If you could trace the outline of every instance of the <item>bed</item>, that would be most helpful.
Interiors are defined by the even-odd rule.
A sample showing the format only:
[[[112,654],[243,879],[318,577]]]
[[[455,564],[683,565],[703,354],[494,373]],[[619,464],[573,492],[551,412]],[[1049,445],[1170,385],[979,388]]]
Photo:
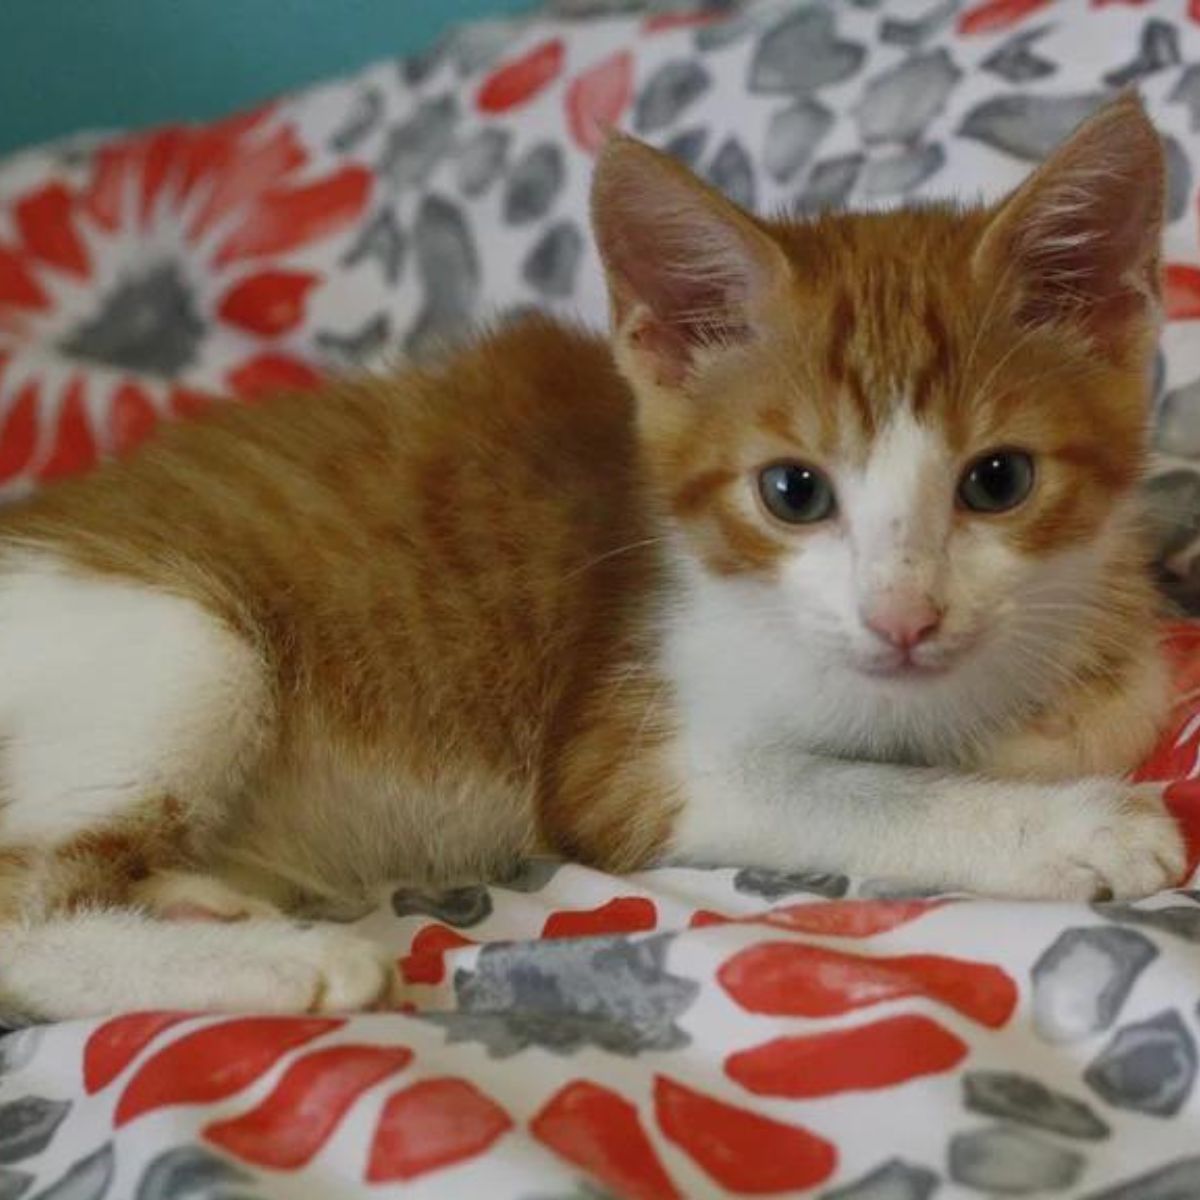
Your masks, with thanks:
[[[849,1200],[1028,1195],[1143,1200],[1200,1198],[1200,1098],[1195,1087],[1200,990],[1200,891],[1182,887],[1138,904],[1021,904],[906,893],[887,880],[753,870],[667,868],[621,878],[536,859],[505,880],[431,891],[397,882],[352,923],[393,950],[407,986],[404,1011],[331,1018],[140,1013],[17,1030],[0,1037],[0,1200],[298,1200],[377,1195],[514,1200],[800,1195]],[[700,7],[566,0],[517,19],[465,25],[417,59],[391,60],[206,126],[70,139],[0,163],[0,497],[8,500],[130,449],[166,420],[433,350],[474,322],[540,307],[603,322],[604,293],[584,222],[589,166],[606,127],[616,124],[671,150],[737,199],[764,210],[887,205],[934,195],[999,195],[1113,90],[1137,85],[1164,137],[1169,164],[1165,329],[1155,375],[1150,550],[1181,619],[1163,628],[1176,676],[1178,709],[1141,777],[1160,781],[1200,860],[1200,626],[1185,617],[1200,610],[1200,210],[1200,8],[1194,0],[768,1]]]

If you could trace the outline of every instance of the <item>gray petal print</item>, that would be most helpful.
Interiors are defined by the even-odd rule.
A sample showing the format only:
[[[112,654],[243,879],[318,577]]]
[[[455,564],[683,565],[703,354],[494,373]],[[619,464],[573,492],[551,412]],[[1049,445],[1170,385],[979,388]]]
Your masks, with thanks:
[[[100,300],[98,313],[68,334],[59,344],[60,351],[69,357],[85,359],[115,368],[173,379],[194,363],[206,328],[178,266],[166,262],[138,274],[120,279]]]
[[[562,221],[550,226],[530,251],[522,266],[522,277],[531,286],[550,299],[564,299],[573,293],[578,267],[584,250],[584,237],[572,221]]]
[[[634,112],[633,123],[635,131],[643,135],[654,133],[673,123],[688,105],[693,103],[711,87],[712,79],[707,69],[699,62],[693,59],[668,61],[657,69],[638,95]]]
[[[1039,1035],[1050,1042],[1072,1042],[1111,1027],[1139,975],[1159,952],[1145,936],[1124,928],[1089,928],[1066,929],[1040,957],[1031,969],[1033,992],[1033,1023]]]
[[[450,148],[459,114],[457,102],[452,94],[421,102],[409,119],[389,130],[376,172],[390,191],[394,193],[424,184],[433,170]]]
[[[1124,1026],[1085,1072],[1084,1079],[1102,1098],[1115,1107],[1161,1117],[1170,1117],[1179,1112],[1191,1092],[1197,1070],[1197,1055],[1194,1042],[1178,1013],[1172,1010],[1161,1013],[1146,1021]]]
[[[1162,452],[1182,457],[1194,457],[1200,454],[1200,378],[1190,383],[1167,393],[1163,399],[1155,432],[1155,448]]]
[[[512,874],[501,880],[495,885],[504,889],[521,893],[533,893],[543,890],[555,877],[563,864],[557,860],[546,858],[531,858],[523,861]]]
[[[1032,47],[1052,29],[1052,25],[1047,24],[1017,34],[1006,41],[981,63],[982,68],[998,75],[1013,84],[1027,83],[1053,74],[1058,68],[1056,63],[1035,53]]]
[[[926,898],[947,895],[945,888],[923,886],[901,880],[868,877],[857,884],[856,893],[859,897],[881,899],[903,899]]]
[[[1122,88],[1135,83],[1156,72],[1178,64],[1181,60],[1177,30],[1169,22],[1151,19],[1143,26],[1138,54],[1131,62],[1104,75],[1104,82],[1115,88]]]
[[[488,126],[477,132],[459,149],[456,166],[456,181],[460,190],[469,197],[481,196],[503,172],[511,137],[509,130]]]
[[[7,1074],[23,1068],[31,1061],[39,1049],[43,1036],[41,1028],[34,1026],[16,1029],[6,1033],[0,1039],[0,1074]]]
[[[1169,135],[1163,135],[1162,139],[1166,158],[1166,221],[1171,222],[1178,220],[1190,211],[1190,201],[1192,185],[1192,175],[1191,168],[1187,155],[1177,140]]]
[[[356,330],[343,333],[330,330],[319,330],[315,336],[315,343],[327,361],[336,368],[340,369],[364,367],[377,359],[385,350],[392,337],[390,318],[386,312],[379,312]]]
[[[810,160],[818,145],[834,124],[833,114],[816,100],[804,99],[789,107],[777,111],[771,116],[767,128],[763,156],[764,166],[774,179],[781,183],[789,182]]]
[[[747,10],[708,24],[700,25],[693,33],[693,44],[698,51],[705,52],[720,50],[745,38],[758,25],[752,13]]]
[[[50,1142],[71,1108],[70,1101],[57,1101],[35,1096],[26,1096],[0,1105],[0,1163],[13,1163],[41,1152]]]
[[[382,117],[384,106],[382,96],[377,88],[369,88],[359,93],[355,98],[343,122],[330,138],[330,148],[337,153],[346,154],[371,133]]]
[[[735,203],[749,210],[755,209],[756,187],[754,169],[748,154],[737,139],[731,136],[725,140],[710,163],[706,173],[708,180]]]
[[[1057,1191],[1070,1187],[1077,1181],[1085,1163],[1083,1156],[1073,1150],[1065,1149],[1020,1129],[999,1125],[953,1136],[948,1153],[948,1174],[953,1181],[978,1190],[1014,1195],[1024,1195],[1044,1191]]]
[[[912,19],[900,19],[890,16],[884,17],[880,25],[880,39],[883,43],[908,48],[914,48],[924,43],[952,19],[959,6],[960,0],[935,0],[922,16]]]
[[[1044,96],[1025,94],[1002,95],[983,102],[968,112],[959,130],[960,135],[977,140],[1027,161],[1040,161],[1086,118],[1099,108],[1109,97],[1105,92],[1091,92],[1079,94]]]
[[[793,210],[798,215],[812,215],[841,207],[845,204],[854,188],[865,160],[861,154],[850,154],[820,161],[813,166],[803,190],[794,201]]]
[[[1146,514],[1156,557],[1165,570],[1178,572],[1183,563],[1170,561],[1178,556],[1185,556],[1200,533],[1200,473],[1189,466],[1160,473],[1148,479],[1143,488]],[[1182,913],[1171,915],[1175,906],[1169,906],[1158,919],[1167,931],[1192,941],[1194,936],[1192,918]],[[1112,917],[1120,922],[1125,914],[1119,914]],[[1138,916],[1130,924],[1144,923]]]
[[[1098,1192],[1091,1192],[1080,1200],[1192,1200],[1200,1195],[1200,1155],[1179,1160],[1165,1167],[1129,1179]]]
[[[460,76],[468,77],[486,69],[497,61],[521,30],[522,22],[513,19],[476,20],[460,24],[448,37],[446,50]]]
[[[887,156],[868,160],[863,170],[861,180],[861,194],[867,198],[878,198],[909,193],[922,185],[945,164],[945,151],[939,142],[909,146]]]
[[[1183,72],[1178,82],[1168,96],[1169,103],[1186,104],[1189,114],[1189,127],[1192,132],[1200,131],[1200,64],[1193,64]]]
[[[709,134],[707,127],[696,127],[679,132],[662,145],[662,150],[694,170],[696,169],[707,145]]]
[[[521,1197],[520,1200],[622,1200],[617,1194],[601,1188],[597,1185],[588,1181],[580,1180],[568,1191],[561,1191],[550,1193],[538,1193]]]
[[[245,1170],[198,1146],[182,1146],[160,1153],[143,1172],[135,1200],[224,1200],[228,1188],[253,1181],[253,1177]]]
[[[1182,467],[1153,476],[1144,484],[1145,512],[1148,522],[1147,534],[1153,549],[1158,585],[1171,602],[1187,613],[1200,613],[1200,472]],[[1186,923],[1176,917],[1179,927]]]
[[[19,1200],[28,1190],[34,1182],[35,1177],[28,1173],[7,1168],[0,1168],[0,1200]]]
[[[363,228],[342,259],[340,265],[345,268],[352,268],[365,261],[376,261],[386,283],[393,288],[398,283],[406,255],[406,241],[398,220],[391,208],[385,207],[379,210]]]
[[[1105,1139],[1110,1135],[1110,1128],[1086,1103],[1052,1089],[1030,1076],[1008,1071],[972,1071],[963,1076],[964,1104],[969,1110],[989,1116],[1011,1120],[1069,1137],[1091,1140]]]
[[[849,880],[845,875],[817,872],[786,872],[761,868],[743,868],[734,876],[733,887],[739,892],[773,900],[800,893],[811,893],[831,899],[845,896],[849,886]]]
[[[530,149],[514,166],[509,176],[503,206],[505,219],[512,224],[525,224],[544,216],[554,202],[564,183],[565,169],[562,151],[554,142],[541,142]]]
[[[1158,908],[1143,908],[1124,903],[1100,903],[1092,905],[1093,910],[1105,918],[1124,924],[1138,926],[1166,933],[1192,943],[1200,944],[1200,908],[1195,905],[1170,905]],[[1191,481],[1197,478],[1190,472],[1183,472]]]
[[[31,1200],[101,1200],[108,1192],[114,1172],[114,1157],[112,1143],[107,1143],[98,1150],[74,1163],[56,1182],[36,1194]]]
[[[449,39],[444,36],[434,41],[425,51],[399,59],[397,63],[399,75],[402,83],[411,88],[419,87],[431,79],[445,60]]]
[[[820,1200],[930,1200],[940,1183],[937,1173],[925,1167],[912,1165],[894,1157],[852,1183],[821,1193]]]
[[[758,42],[750,67],[748,86],[751,91],[761,93],[807,93],[849,78],[860,68],[865,55],[864,46],[837,38],[834,18],[826,7],[813,6],[799,9],[765,32]]]
[[[492,914],[493,906],[487,887],[482,885],[469,885],[437,891],[429,891],[413,888],[397,888],[392,892],[391,905],[396,916],[401,917],[417,914],[426,915],[456,928],[468,928],[478,924]]]
[[[688,1044],[691,1038],[675,1023],[697,998],[699,983],[667,972],[664,962],[672,935],[662,935],[635,941],[622,937],[553,940],[531,943],[493,944],[482,947],[473,970],[458,970],[454,982],[459,1012],[427,1015],[423,1018],[446,1029],[449,1042],[480,1041],[494,1058],[507,1058],[529,1045],[538,1045],[557,1054],[569,1054],[586,1045],[628,1056],[647,1050],[672,1050]]]
[[[406,350],[418,356],[461,335],[474,312],[480,282],[478,259],[468,226],[457,206],[440,196],[430,195],[423,199],[416,219],[414,233],[415,256],[424,296],[424,305],[406,340]]]
[[[947,98],[963,74],[942,47],[930,53],[913,55],[894,67],[876,76],[867,83],[855,113],[861,137],[867,143],[898,141],[907,142],[918,138],[944,107]]]

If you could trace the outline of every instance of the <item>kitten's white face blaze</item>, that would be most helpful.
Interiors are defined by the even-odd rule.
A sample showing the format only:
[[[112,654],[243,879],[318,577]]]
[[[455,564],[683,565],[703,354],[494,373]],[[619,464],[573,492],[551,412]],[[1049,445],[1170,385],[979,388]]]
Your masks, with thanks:
[[[838,496],[838,515],[819,528],[799,535],[778,580],[784,606],[794,614],[799,631],[854,670],[867,676],[916,682],[953,669],[983,642],[995,636],[1034,566],[1011,550],[990,517],[955,520],[955,493],[963,464],[956,463],[939,431],[914,419],[905,409],[901,409],[876,438],[864,467],[834,466],[832,480]]]

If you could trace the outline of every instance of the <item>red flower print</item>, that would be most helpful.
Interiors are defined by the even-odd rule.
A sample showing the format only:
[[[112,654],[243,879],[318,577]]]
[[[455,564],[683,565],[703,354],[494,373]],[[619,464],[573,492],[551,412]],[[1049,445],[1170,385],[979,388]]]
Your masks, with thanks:
[[[741,1195],[770,1194],[813,1187],[830,1176],[837,1164],[837,1152],[830,1143],[803,1128],[787,1124],[700,1093],[659,1074],[655,1081],[654,1098],[658,1122],[666,1137],[681,1147],[726,1191]]]
[[[610,129],[615,127],[632,98],[634,67],[632,55],[627,51],[620,51],[578,75],[568,87],[565,98],[569,130],[577,145],[586,152],[595,153],[603,143]]]
[[[726,992],[748,1011],[776,1015],[827,1017],[896,999],[918,996],[934,1000],[990,1028],[1001,1028],[1011,1017],[1018,999],[1017,987],[1005,971],[994,965],[930,954],[915,954],[890,957],[861,955],[792,942],[773,942],[754,945],[738,952],[720,967],[717,978]]]
[[[1164,272],[1164,304],[1166,315],[1169,320],[1194,320],[1200,317],[1200,268],[1190,265],[1173,263],[1166,265]]]
[[[500,67],[485,80],[477,96],[477,104],[481,112],[492,115],[506,112],[531,100],[557,77],[563,68],[566,52],[563,40],[556,38],[537,45],[520,57]]]
[[[143,1012],[119,1016],[102,1024],[90,1035],[84,1051],[83,1063],[84,1083],[89,1095],[100,1091],[119,1075],[158,1034],[188,1019],[189,1014],[168,1012]]]
[[[90,466],[100,455],[126,453],[165,417],[190,415],[216,394],[255,396],[273,388],[310,386],[320,376],[279,341],[300,328],[322,277],[289,264],[288,257],[348,229],[365,210],[372,184],[371,173],[359,164],[317,169],[294,129],[269,107],[200,128],[174,126],[115,140],[97,150],[81,183],[45,183],[8,201],[9,240],[0,240],[0,355],[7,367],[0,385],[0,489],[13,491]],[[220,353],[212,354],[207,335],[222,330]]]
[[[352,1044],[343,1044],[310,1052],[291,1064],[270,1094],[249,1112],[207,1125],[203,1137],[244,1161],[280,1170],[295,1170],[307,1164],[329,1139],[349,1109],[364,1091],[407,1066],[414,1056],[407,1047]]]
[[[730,1055],[724,1067],[729,1077],[752,1093],[798,1099],[815,1098],[849,1091],[887,1089],[914,1078],[950,1071],[967,1057],[968,1045],[938,1022],[921,1015],[901,1015],[860,1026],[811,1035],[785,1036]]]
[[[468,1080],[448,1077],[424,1080],[394,1094],[384,1104],[372,1145],[366,1176],[367,1183],[406,1181],[482,1154],[498,1139],[512,1128],[513,1122],[506,1112]]]
[[[576,1079],[557,1092],[529,1124],[534,1138],[617,1193],[633,1200],[679,1200],[680,1195],[663,1166],[642,1125],[636,1106],[619,1094],[590,1080]]]
[[[473,940],[439,924],[433,924],[423,927],[413,938],[409,953],[399,963],[406,982],[434,985],[442,982],[445,976],[445,952],[474,944]]]
[[[145,1113],[168,1105],[214,1103],[243,1089],[267,1071],[287,1053],[343,1025],[341,1018],[268,1017],[263,1016],[223,1021],[186,1034],[145,1060],[124,1089],[114,1115],[114,1126],[119,1127]]]
[[[649,931],[657,926],[657,913],[654,903],[645,897],[616,897],[595,909],[553,912],[545,921],[541,936],[547,938],[594,936]]]
[[[1055,0],[985,0],[966,11],[958,20],[958,31],[963,34],[992,33],[1008,28],[1040,9],[1052,4]]]

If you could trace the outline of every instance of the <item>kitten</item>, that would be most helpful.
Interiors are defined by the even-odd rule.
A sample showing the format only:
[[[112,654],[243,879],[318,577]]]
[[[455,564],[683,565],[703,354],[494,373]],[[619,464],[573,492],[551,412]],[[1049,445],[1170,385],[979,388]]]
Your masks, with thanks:
[[[668,859],[846,870],[1019,897],[1139,896],[1174,882],[1184,867],[1182,843],[1159,799],[1121,780],[1155,739],[1168,695],[1134,502],[1145,451],[1148,364],[1156,329],[1163,166],[1159,140],[1134,97],[1122,97],[1092,119],[1001,205],[764,222],[744,213],[668,158],[626,137],[610,140],[596,168],[593,222],[612,293],[613,344],[541,318],[495,332],[440,364],[222,412],[168,432],[138,455],[0,515],[0,1004],[49,1019],[140,1007],[313,1011],[368,1006],[384,998],[392,975],[383,952],[332,926],[296,927],[282,913],[365,896],[386,878],[457,879],[495,874],[528,852],[551,851],[621,871]]]

